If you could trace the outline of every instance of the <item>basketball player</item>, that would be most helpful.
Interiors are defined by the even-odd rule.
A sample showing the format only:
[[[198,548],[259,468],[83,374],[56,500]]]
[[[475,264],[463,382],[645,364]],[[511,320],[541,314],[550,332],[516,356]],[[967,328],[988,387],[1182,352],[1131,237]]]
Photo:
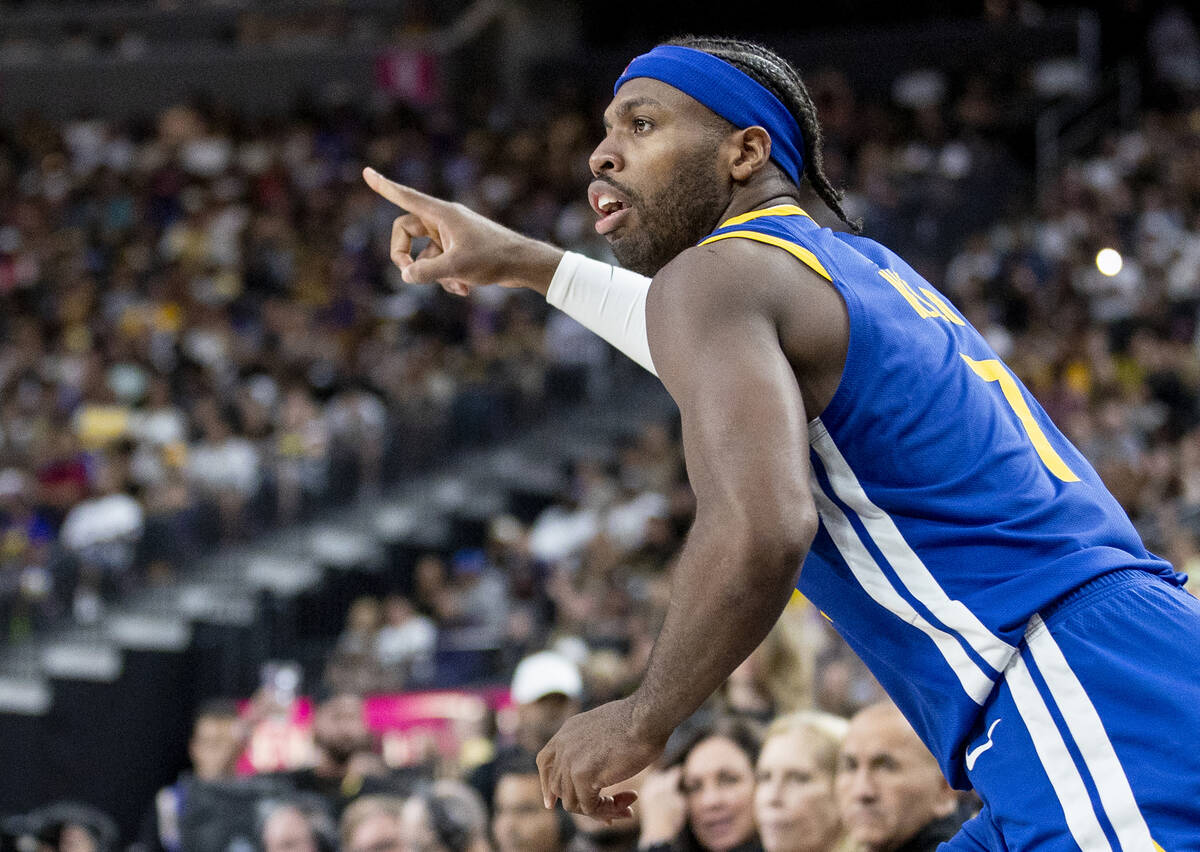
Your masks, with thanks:
[[[591,156],[590,200],[622,270],[523,237],[468,211],[365,173],[369,186],[407,211],[395,221],[391,251],[407,282],[434,281],[460,295],[482,282],[532,287],[659,376],[680,408],[688,471],[698,500],[694,525],[674,569],[672,599],[643,680],[634,695],[571,718],[538,756],[546,804],[609,819],[627,813],[631,794],[598,795],[656,759],[669,736],[762,640],[797,585],[864,659],[957,788],[974,787],[987,806],[945,848],[953,850],[1200,849],[1200,681],[1193,650],[1200,647],[1200,602],[1180,589],[1184,578],[1147,548],[1092,468],[962,315],[896,253],[860,235],[820,228],[797,204],[797,187],[805,180],[843,220],[840,196],[823,176],[820,131],[813,105],[794,67],[759,45],[732,40],[686,38],[636,57],[617,81],[605,117],[606,134]],[[432,238],[415,259],[409,255],[415,237]]]

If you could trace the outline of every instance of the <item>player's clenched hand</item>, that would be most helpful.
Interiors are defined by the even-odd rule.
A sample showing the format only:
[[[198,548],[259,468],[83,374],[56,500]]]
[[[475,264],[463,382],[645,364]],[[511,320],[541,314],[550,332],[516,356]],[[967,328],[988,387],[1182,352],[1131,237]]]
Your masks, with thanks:
[[[665,739],[647,739],[636,735],[629,701],[625,699],[608,703],[568,719],[537,757],[544,800],[547,807],[553,807],[556,800],[561,800],[566,810],[604,820],[631,816],[630,807],[638,796],[632,792],[620,792],[613,795],[601,795],[601,789],[630,779],[660,755],[665,745]]]
[[[387,179],[370,167],[362,173],[368,186],[384,198],[406,211],[394,220],[389,255],[400,270],[404,281],[412,283],[439,282],[449,292],[465,296],[473,286],[492,284],[514,287],[529,286],[544,292],[562,254],[560,250],[518,234],[459,204],[438,199]],[[412,253],[414,240],[428,237],[429,243],[413,258]]]

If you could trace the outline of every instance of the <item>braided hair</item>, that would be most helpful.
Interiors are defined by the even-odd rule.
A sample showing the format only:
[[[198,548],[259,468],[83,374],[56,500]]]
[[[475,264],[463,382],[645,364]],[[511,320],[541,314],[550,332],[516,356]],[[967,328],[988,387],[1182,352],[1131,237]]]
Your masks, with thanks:
[[[686,35],[664,42],[668,44],[696,49],[717,57],[739,69],[774,94],[795,118],[802,131],[805,160],[803,177],[807,179],[823,202],[856,233],[863,231],[861,219],[849,220],[842,206],[843,192],[833,187],[823,171],[822,134],[814,103],[796,69],[778,54],[760,44],[740,39]]]

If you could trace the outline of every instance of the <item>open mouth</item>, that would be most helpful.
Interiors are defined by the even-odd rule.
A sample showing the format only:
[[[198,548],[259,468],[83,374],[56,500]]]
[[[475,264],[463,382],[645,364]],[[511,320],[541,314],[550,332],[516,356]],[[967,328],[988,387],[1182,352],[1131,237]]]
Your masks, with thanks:
[[[595,226],[596,231],[603,235],[609,233],[617,227],[632,208],[627,198],[622,194],[601,181],[596,181],[589,189],[589,201],[594,211],[600,217]]]

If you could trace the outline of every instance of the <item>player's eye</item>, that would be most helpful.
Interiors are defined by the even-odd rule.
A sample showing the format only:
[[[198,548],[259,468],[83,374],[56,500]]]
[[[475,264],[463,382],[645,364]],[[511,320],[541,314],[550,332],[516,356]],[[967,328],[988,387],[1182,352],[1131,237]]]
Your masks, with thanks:
[[[632,128],[635,133],[643,133],[651,129],[652,125],[650,121],[644,118],[634,118],[631,123]]]

